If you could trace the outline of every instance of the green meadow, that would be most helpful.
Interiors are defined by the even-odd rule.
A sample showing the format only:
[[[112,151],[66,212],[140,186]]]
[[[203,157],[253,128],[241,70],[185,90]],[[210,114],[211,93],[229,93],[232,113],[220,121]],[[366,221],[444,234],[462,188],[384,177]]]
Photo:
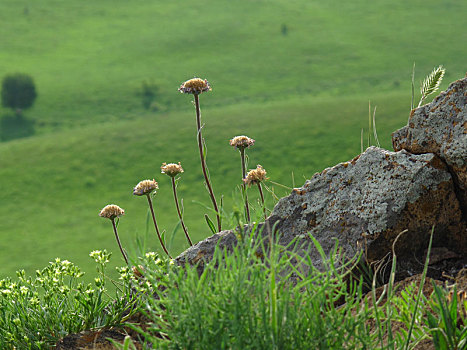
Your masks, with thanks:
[[[240,156],[227,142],[234,136],[244,133],[257,141],[248,152],[250,168],[263,164],[271,181],[266,185],[280,197],[287,194],[293,186],[299,186],[316,172],[357,155],[361,147],[361,128],[368,129],[368,100],[376,109],[376,122],[382,148],[391,148],[390,133],[405,124],[410,110],[412,64],[416,62],[416,84],[437,65],[442,64],[447,70],[442,89],[450,82],[465,76],[467,54],[466,3],[459,1],[311,1],[301,0],[211,1],[183,2],[100,0],[89,2],[46,0],[40,2],[3,0],[0,4],[0,76],[17,71],[27,73],[34,77],[39,96],[33,108],[24,112],[24,117],[19,122],[8,109],[0,109],[0,248],[0,277],[9,276],[22,267],[30,274],[57,256],[70,260],[92,273],[94,264],[87,255],[91,250],[104,248],[114,253],[114,264],[123,264],[110,223],[96,215],[105,204],[116,203],[127,211],[118,224],[123,245],[131,252],[136,253],[136,240],[145,241],[147,250],[160,250],[148,214],[146,200],[132,195],[132,189],[140,180],[156,178],[160,188],[155,198],[156,215],[174,256],[187,248],[183,232],[179,229],[169,179],[159,169],[162,162],[181,162],[185,171],[178,184],[179,197],[183,199],[187,227],[195,242],[211,235],[203,216],[211,202],[204,188],[197,150],[194,108],[189,95],[181,95],[176,89],[185,80],[197,76],[208,79],[214,90],[200,96],[208,154],[207,161],[217,198],[223,195],[226,213],[239,208]],[[143,108],[141,92],[143,82],[154,84],[158,90],[151,109]],[[271,193],[267,192],[268,207],[272,209],[275,201]],[[257,195],[253,187],[250,192],[252,204],[257,202]],[[230,228],[236,223],[226,218],[224,228]]]

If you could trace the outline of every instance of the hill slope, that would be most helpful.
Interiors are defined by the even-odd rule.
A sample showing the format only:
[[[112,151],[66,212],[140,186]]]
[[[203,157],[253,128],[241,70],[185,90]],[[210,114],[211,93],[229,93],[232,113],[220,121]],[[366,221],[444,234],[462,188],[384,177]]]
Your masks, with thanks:
[[[36,105],[29,115],[36,120],[36,131],[42,132],[57,128],[70,127],[105,121],[136,118],[144,112],[139,95],[143,81],[152,81],[160,88],[157,99],[158,105],[164,109],[186,109],[175,91],[181,82],[196,75],[207,78],[214,87],[216,105],[234,104],[240,101],[260,102],[298,95],[336,96],[361,93],[365,98],[376,91],[410,91],[410,76],[413,62],[417,63],[418,78],[424,77],[436,64],[444,64],[447,69],[446,81],[465,74],[465,62],[459,58],[467,56],[467,37],[465,16],[467,3],[455,0],[440,1],[430,0],[394,0],[390,2],[357,0],[349,2],[336,1],[283,0],[261,1],[200,0],[193,4],[182,2],[99,0],[84,3],[56,0],[24,3],[13,0],[3,0],[0,4],[0,76],[17,71],[29,73],[35,78],[40,93]]]
[[[73,130],[0,144],[0,182],[2,186],[0,204],[1,240],[0,275],[6,275],[21,267],[31,270],[39,268],[56,256],[69,259],[90,270],[91,261],[86,254],[93,249],[108,249],[118,254],[110,223],[96,215],[105,204],[115,203],[124,208],[127,214],[120,220],[119,230],[125,246],[130,247],[137,236],[144,237],[146,233],[147,205],[145,199],[132,196],[132,187],[141,179],[156,178],[160,186],[155,203],[159,223],[170,235],[177,222],[169,178],[160,174],[160,163],[181,161],[185,171],[179,184],[179,196],[184,199],[186,224],[195,242],[210,235],[202,215],[207,211],[198,202],[210,205],[208,195],[202,185],[203,181],[197,153],[194,111],[174,113],[80,128]],[[238,194],[231,198],[235,188],[240,182],[240,154],[227,144],[230,138],[239,134],[246,134],[256,139],[256,143],[248,152],[251,168],[260,163],[265,167],[271,180],[292,187],[294,178],[298,187],[315,172],[341,161],[346,161],[360,152],[360,129],[367,127],[368,103],[358,98],[346,98],[339,101],[330,98],[322,100],[303,99],[257,106],[237,106],[223,109],[203,108],[204,133],[208,149],[208,163],[216,195],[224,194],[227,211],[238,204]],[[374,97],[374,103],[378,104],[377,121],[381,141],[385,147],[390,148],[390,132],[405,124],[408,112],[404,98],[398,95],[381,96]],[[183,233],[178,231],[171,247],[174,256],[186,247]],[[152,226],[148,226],[148,248],[159,249]],[[270,183],[280,197],[291,191]],[[213,96],[204,93],[201,97],[201,105],[208,105]],[[250,197],[252,203],[256,201],[256,192],[253,187]],[[275,202],[268,193],[269,208]],[[190,100],[188,96],[183,96],[187,104]]]

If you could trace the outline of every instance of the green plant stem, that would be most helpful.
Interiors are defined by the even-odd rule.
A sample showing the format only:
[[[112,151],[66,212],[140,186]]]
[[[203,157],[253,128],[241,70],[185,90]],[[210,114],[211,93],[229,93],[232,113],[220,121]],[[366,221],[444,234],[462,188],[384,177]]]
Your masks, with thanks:
[[[434,224],[431,231],[426,257],[423,272],[421,277],[418,291],[414,306],[413,315],[407,335],[406,343],[403,349],[409,349],[410,340],[414,327],[416,319],[416,316],[421,297],[423,293],[423,289],[427,273],[430,260],[430,256],[432,245],[433,237],[435,228]]]
[[[116,239],[119,246],[121,252],[127,265],[129,265],[128,259],[123,249],[118,235],[117,228],[115,223],[115,219],[111,219],[112,224]]]
[[[243,181],[246,177],[245,153],[245,148],[240,148],[241,159],[242,167],[242,193],[244,198],[245,204],[245,213],[248,224],[250,221],[250,214],[249,209],[248,198],[246,188],[246,183]]]
[[[190,238],[186,227],[183,220],[180,209],[179,207],[177,194],[176,189],[175,178],[173,177],[171,177],[172,183],[173,193],[177,211],[181,224],[187,239],[191,247],[193,244]]]
[[[157,235],[161,245],[164,251],[168,256],[170,259],[171,257],[167,249],[166,248],[159,231],[158,225],[157,224],[155,215],[153,207],[152,201],[149,194],[147,194],[148,203],[149,205],[153,220]]]
[[[264,197],[261,184],[259,181],[257,184],[261,199],[263,210],[265,220],[267,219],[265,203]]]
[[[217,217],[218,230],[221,231],[221,221],[220,214],[214,194],[207,172],[205,158],[203,150],[203,141],[201,129],[201,115],[199,103],[199,95],[195,93],[194,96],[197,120],[197,132],[198,144],[202,169],[208,191],[216,213]]]

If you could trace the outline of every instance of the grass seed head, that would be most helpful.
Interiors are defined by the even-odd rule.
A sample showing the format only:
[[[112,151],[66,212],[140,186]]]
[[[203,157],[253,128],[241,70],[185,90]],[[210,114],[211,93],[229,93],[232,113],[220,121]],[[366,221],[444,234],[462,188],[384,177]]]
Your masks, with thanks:
[[[246,178],[243,180],[246,184],[250,186],[264,181],[268,179],[266,176],[266,171],[261,165],[257,165],[257,168],[255,169],[250,170],[247,174]]]
[[[254,145],[255,141],[255,140],[244,135],[240,135],[242,136],[237,136],[231,139],[230,141],[230,145],[238,149],[244,149]]]
[[[113,220],[118,217],[124,215],[124,210],[117,205],[111,204],[106,206],[100,211],[99,216]]]
[[[184,172],[180,162],[178,164],[172,163],[166,164],[168,163],[163,163],[161,167],[161,173],[165,174],[171,177],[174,177],[179,174]]]
[[[178,90],[182,93],[195,94],[199,94],[203,92],[210,91],[212,90],[210,85],[208,81],[205,79],[204,80],[199,78],[194,78],[189,80],[188,80],[183,83]]]
[[[147,195],[154,191],[158,189],[158,184],[154,179],[152,180],[147,179],[149,180],[144,180],[139,182],[134,188],[133,190],[133,194],[138,196]]]

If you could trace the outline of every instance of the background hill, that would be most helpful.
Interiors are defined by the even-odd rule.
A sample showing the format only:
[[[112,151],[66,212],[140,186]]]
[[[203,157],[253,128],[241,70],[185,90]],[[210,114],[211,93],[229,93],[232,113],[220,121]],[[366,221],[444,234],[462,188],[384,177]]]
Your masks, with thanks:
[[[406,123],[410,105],[410,80],[412,65],[416,61],[417,84],[435,65],[442,64],[447,68],[443,89],[450,81],[464,76],[467,34],[465,16],[467,5],[459,1],[351,1],[242,1],[154,2],[97,0],[87,4],[50,0],[20,3],[12,0],[0,2],[0,75],[20,71],[34,76],[39,95],[35,106],[18,122],[7,109],[0,112],[0,146],[0,277],[13,274],[20,267],[32,272],[57,256],[68,259],[91,271],[88,251],[105,248],[119,253],[109,223],[96,215],[105,204],[115,203],[127,210],[118,228],[125,246],[133,244],[136,236],[148,236],[148,248],[158,249],[151,225],[147,230],[146,200],[131,195],[132,188],[139,180],[155,177],[161,187],[155,201],[159,224],[171,234],[177,222],[169,180],[158,173],[161,162],[181,162],[185,170],[179,185],[179,195],[184,198],[187,226],[194,239],[199,240],[209,235],[203,216],[205,209],[195,201],[209,205],[197,157],[194,111],[189,98],[176,92],[180,83],[194,76],[208,78],[214,90],[201,96],[209,165],[216,195],[224,194],[228,211],[235,206],[234,191],[239,182],[239,155],[227,143],[231,137],[242,133],[254,138],[258,143],[249,151],[251,167],[262,163],[272,180],[290,187],[301,184],[315,172],[360,153],[360,130],[367,127],[368,99],[377,107],[377,125],[382,146],[390,149],[390,132]],[[143,107],[142,88],[144,82],[157,87],[154,103],[148,110]],[[180,230],[171,244],[175,255],[187,246]],[[289,191],[279,186],[272,185],[280,197]]]

